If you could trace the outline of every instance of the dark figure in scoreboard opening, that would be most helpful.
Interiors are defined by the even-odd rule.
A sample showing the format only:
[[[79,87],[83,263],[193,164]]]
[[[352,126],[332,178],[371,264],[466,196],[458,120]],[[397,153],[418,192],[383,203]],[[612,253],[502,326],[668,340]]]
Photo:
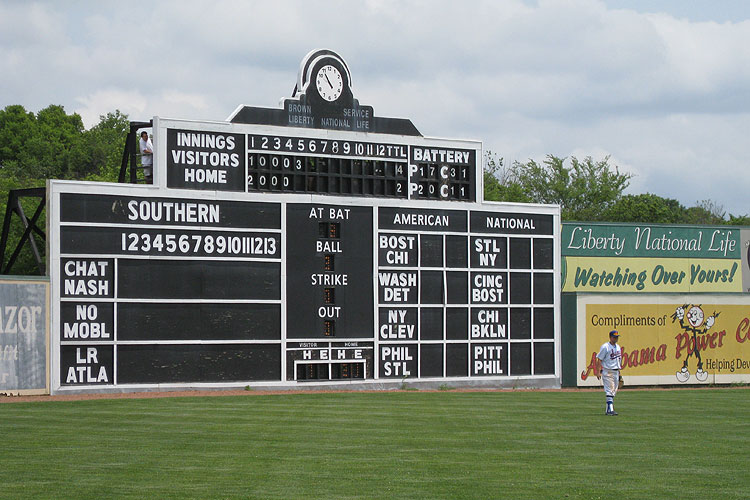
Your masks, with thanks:
[[[141,155],[141,162],[143,169],[146,182],[150,184],[153,183],[152,170],[153,172],[153,145],[146,131],[142,131],[139,144]]]
[[[602,345],[597,356],[601,363],[601,369],[597,375],[597,379],[603,379],[603,385],[606,398],[606,410],[605,415],[614,416],[619,415],[614,410],[613,401],[617,391],[620,378],[621,362],[622,354],[621,347],[617,344],[619,337],[619,333],[616,329],[609,332],[609,342]]]

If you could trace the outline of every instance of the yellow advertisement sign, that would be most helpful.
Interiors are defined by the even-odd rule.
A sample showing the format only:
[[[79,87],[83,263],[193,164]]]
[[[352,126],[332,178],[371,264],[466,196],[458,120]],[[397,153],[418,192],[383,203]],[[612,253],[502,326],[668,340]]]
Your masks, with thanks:
[[[598,385],[596,378],[598,371],[596,356],[604,342],[608,342],[608,332],[614,328],[620,331],[619,343],[622,349],[623,376],[630,384],[682,384],[750,382],[750,300],[746,304],[726,303],[727,298],[720,296],[671,296],[658,295],[649,297],[649,303],[599,304],[596,296],[587,303],[578,302],[579,326],[578,385]],[[674,299],[686,299],[680,302]]]
[[[662,258],[656,259],[641,257],[620,258],[616,257],[574,257],[568,256],[563,258],[563,292],[591,292],[620,293],[634,292],[638,293],[651,292],[743,292],[741,266],[741,261],[732,259],[704,259]]]

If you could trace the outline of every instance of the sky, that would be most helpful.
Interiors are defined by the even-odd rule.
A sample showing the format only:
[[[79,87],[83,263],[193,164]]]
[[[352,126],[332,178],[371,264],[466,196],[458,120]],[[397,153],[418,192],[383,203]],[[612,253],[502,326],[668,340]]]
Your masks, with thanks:
[[[633,176],[627,194],[651,193],[678,200],[687,207],[709,198],[733,215],[750,214],[750,164],[748,150],[750,127],[750,2],[743,0],[670,0],[336,1],[153,1],[149,2],[0,0],[0,108],[17,103],[34,112],[55,103],[81,115],[87,128],[97,124],[99,116],[118,109],[134,120],[148,120],[155,116],[201,120],[225,120],[239,104],[275,108],[294,88],[301,59],[312,49],[328,48],[342,55],[351,70],[355,97],[381,116],[409,118],[425,136],[481,140],[486,150],[508,161],[544,160],[546,155],[604,158]]]

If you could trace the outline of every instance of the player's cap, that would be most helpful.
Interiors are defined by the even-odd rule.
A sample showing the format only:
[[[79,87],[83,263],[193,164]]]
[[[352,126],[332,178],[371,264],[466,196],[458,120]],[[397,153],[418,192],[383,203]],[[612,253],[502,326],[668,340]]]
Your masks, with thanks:
[[[619,333],[618,330],[613,330],[609,332],[609,335],[612,336],[619,337]]]

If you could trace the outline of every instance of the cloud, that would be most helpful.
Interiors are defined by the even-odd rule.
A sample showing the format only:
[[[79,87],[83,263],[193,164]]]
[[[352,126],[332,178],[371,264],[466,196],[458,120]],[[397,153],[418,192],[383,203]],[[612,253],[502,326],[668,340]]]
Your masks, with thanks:
[[[166,0],[143,6],[106,2],[5,2],[0,5],[0,75],[0,105],[21,104],[34,111],[56,102],[80,113],[89,127],[102,115],[117,108],[139,121],[156,115],[192,119],[222,120],[240,104],[274,107],[293,89],[300,60],[310,49],[326,47],[339,51],[351,67],[355,92],[362,103],[372,105],[379,116],[409,117],[422,132],[430,136],[474,138],[507,159],[543,159],[546,154],[602,157],[609,153],[618,164],[637,173],[630,190],[652,191],[692,205],[697,199],[714,198],[735,213],[750,212],[742,192],[750,183],[742,148],[750,110],[750,22],[745,18],[719,22],[611,8],[599,0],[480,1],[470,2],[400,0],[251,2],[222,0],[211,2]],[[712,183],[695,182],[710,172]]]
[[[147,98],[139,92],[134,90],[106,89],[97,91],[89,95],[77,97],[76,100],[80,106],[73,110],[81,116],[85,125],[88,129],[99,122],[99,117],[110,111],[117,109],[126,114],[132,117],[142,116],[145,112],[147,108]]]

